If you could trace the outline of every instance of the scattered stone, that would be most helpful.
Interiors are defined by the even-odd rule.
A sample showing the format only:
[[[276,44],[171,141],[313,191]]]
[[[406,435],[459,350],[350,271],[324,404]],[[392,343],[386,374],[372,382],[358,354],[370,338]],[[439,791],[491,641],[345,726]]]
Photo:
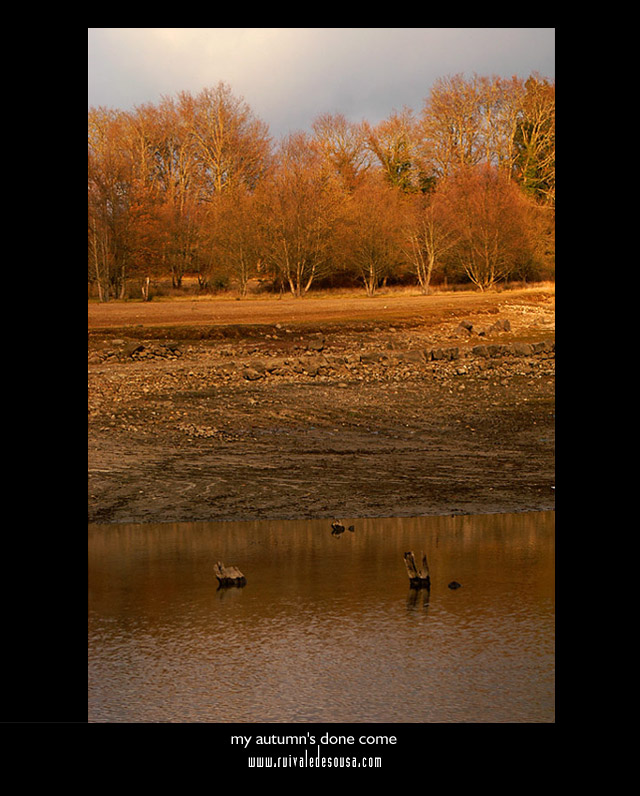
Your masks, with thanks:
[[[305,365],[303,371],[304,374],[314,377],[318,375],[320,369],[318,364],[314,362],[309,362],[311,363]]]
[[[497,344],[490,344],[486,346],[488,356],[493,358],[501,355],[502,351],[502,347]]]
[[[374,351],[369,351],[361,354],[360,357],[360,361],[365,364],[373,364],[378,363],[386,359],[388,359],[388,355],[382,352]]]
[[[271,358],[264,366],[267,372],[274,373],[280,370],[284,367],[285,363],[284,359],[278,358]]]
[[[318,333],[307,342],[307,349],[314,351],[320,351],[324,349],[325,343],[325,339],[323,333]]]
[[[445,348],[437,348],[425,353],[427,360],[432,360],[437,361],[442,360],[447,361],[451,361],[459,358],[460,352],[458,347],[449,347]]]
[[[416,363],[420,364],[426,362],[426,356],[424,351],[416,349],[396,353],[396,359],[399,361],[409,363]]]
[[[265,371],[266,371],[266,367],[264,362],[260,360],[252,360],[248,363],[247,368],[256,371],[259,375],[264,375]]]
[[[479,335],[486,336],[487,334],[491,334],[503,332],[507,332],[511,330],[511,325],[509,319],[498,319],[489,327],[478,332]]]
[[[133,342],[128,344],[124,347],[123,352],[124,356],[132,357],[134,353],[139,353],[144,349],[144,345],[139,342]]]
[[[532,348],[534,354],[546,352],[552,350],[552,344],[548,341],[541,341],[532,344]]]

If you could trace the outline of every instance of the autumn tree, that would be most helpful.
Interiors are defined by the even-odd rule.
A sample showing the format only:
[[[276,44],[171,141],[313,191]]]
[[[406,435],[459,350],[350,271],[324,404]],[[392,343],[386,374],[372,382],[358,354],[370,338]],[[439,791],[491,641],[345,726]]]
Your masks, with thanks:
[[[88,164],[89,274],[97,289],[101,301],[124,297],[129,267],[134,264],[139,220],[145,215],[144,184],[137,169],[130,144],[131,121],[126,113],[101,108],[91,110],[89,114]]]
[[[157,106],[144,106],[136,109],[134,120],[145,155],[155,205],[156,235],[155,258],[171,276],[173,286],[179,288],[187,271],[197,273],[201,285],[209,280],[215,259],[211,241],[212,217],[221,213],[217,200],[225,192],[252,190],[267,169],[270,152],[270,142],[266,125],[255,117],[245,101],[234,96],[226,84],[220,83],[216,87],[204,90],[195,97],[184,91],[175,98],[165,97]]]
[[[361,182],[371,165],[371,158],[366,144],[364,126],[349,122],[343,114],[326,114],[319,115],[312,123],[314,140],[318,150],[329,166],[334,169],[344,188],[348,191],[353,191]]]
[[[155,209],[155,259],[163,271],[171,274],[173,287],[180,288],[185,273],[193,268],[198,256],[202,241],[201,221],[203,217],[200,194],[200,166],[185,114],[179,104],[170,98],[164,98],[159,105],[137,107],[133,120],[139,138],[145,141],[143,149],[146,155],[146,170],[150,184],[149,201],[153,201]]]
[[[368,148],[375,157],[388,184],[405,192],[419,189],[423,170],[418,143],[418,129],[411,109],[405,108],[401,113],[395,112],[387,119],[374,126],[364,123],[364,129]]]
[[[331,261],[331,248],[333,231],[339,214],[342,192],[334,174],[328,169],[313,141],[304,132],[288,135],[281,143],[273,171],[258,193],[258,203],[263,239],[264,260],[275,270],[281,283],[289,289],[293,295],[299,297],[306,294],[314,280],[327,270]]]
[[[462,74],[437,79],[423,107],[421,119],[421,130],[425,146],[425,151],[437,173],[441,176],[446,176],[454,170],[463,166],[472,166],[478,164],[483,156],[483,149],[481,145],[481,114],[480,87],[478,79],[466,80]]]
[[[102,109],[92,109],[89,114],[88,159],[88,221],[89,243],[89,280],[95,283],[101,301],[108,301],[110,297],[110,289],[116,261],[121,247],[117,232],[121,204],[118,200],[119,185],[125,178],[122,166],[117,160],[113,140],[113,129],[117,121],[118,113]]]
[[[527,231],[527,205],[526,200],[516,185],[508,180],[506,176],[491,166],[482,165],[474,168],[461,168],[448,178],[447,183],[442,189],[450,211],[450,224],[456,236],[455,256],[469,279],[481,290],[486,290],[508,277],[518,263],[531,256],[531,243]]]
[[[555,85],[533,74],[526,82],[521,111],[515,135],[515,170],[517,178],[524,191],[546,205],[555,206]]]
[[[186,121],[193,146],[197,148],[197,155],[202,172],[203,187],[208,195],[219,193],[225,189],[242,185],[253,190],[267,169],[270,152],[270,139],[267,125],[255,116],[248,104],[242,98],[234,96],[230,87],[221,81],[217,86],[205,89],[194,97],[186,91],[179,94],[178,101],[181,113]]]
[[[477,94],[479,106],[479,134],[477,143],[482,162],[495,167],[502,171],[510,179],[513,175],[516,152],[515,140],[519,121],[521,117],[524,92],[523,80],[515,76],[509,79],[496,76],[490,77],[474,77],[478,89]]]
[[[549,186],[552,182],[555,163],[555,85],[533,74],[525,81],[515,76],[508,78],[473,75],[470,79],[458,74],[437,80],[424,103],[419,123],[422,148],[438,174],[444,176],[461,167],[482,163],[502,169],[509,177],[516,176],[525,189],[540,196],[549,196],[548,186],[539,191],[533,183]]]
[[[203,284],[207,284],[213,276],[227,277],[237,284],[241,295],[245,296],[249,280],[256,275],[261,253],[261,240],[258,227],[256,206],[258,202],[256,195],[242,186],[231,188],[214,198],[208,224],[210,228],[209,241],[209,253],[202,276]]]
[[[415,194],[408,198],[406,211],[403,215],[402,236],[402,249],[415,274],[422,293],[428,295],[432,277],[445,256],[453,249],[457,242],[459,233],[453,221],[453,214],[445,191],[438,187],[434,191]]]
[[[376,175],[371,175],[348,199],[345,206],[344,219],[339,240],[339,249],[344,267],[353,272],[365,288],[367,295],[373,296],[384,281],[392,275],[402,260],[402,253],[400,244],[402,217],[402,197],[398,190]]]

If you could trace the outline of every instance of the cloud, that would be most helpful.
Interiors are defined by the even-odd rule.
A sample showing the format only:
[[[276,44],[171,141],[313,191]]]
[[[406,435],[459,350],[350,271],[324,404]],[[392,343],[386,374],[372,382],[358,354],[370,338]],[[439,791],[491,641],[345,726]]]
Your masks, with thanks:
[[[343,113],[354,122],[366,118],[374,124],[405,105],[419,111],[435,79],[453,73],[526,76],[535,70],[548,77],[554,77],[554,28],[517,28],[89,28],[89,105],[104,105],[126,109],[185,90],[194,93],[224,80],[238,97],[242,95],[257,115],[269,124],[274,135],[280,135],[291,129],[308,129],[314,117],[324,112]]]

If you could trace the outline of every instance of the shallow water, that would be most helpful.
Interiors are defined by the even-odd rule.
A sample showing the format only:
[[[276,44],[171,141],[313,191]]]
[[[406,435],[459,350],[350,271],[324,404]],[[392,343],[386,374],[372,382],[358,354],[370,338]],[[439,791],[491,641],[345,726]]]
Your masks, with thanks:
[[[518,514],[351,520],[357,530],[332,537],[329,521],[267,521],[99,526],[89,527],[89,722],[422,722],[554,722],[554,511]],[[430,591],[410,589],[403,559],[406,550],[428,554],[432,583]],[[245,588],[219,589],[212,568],[217,559],[240,568],[248,579]],[[463,585],[455,591],[446,585],[454,579]]]

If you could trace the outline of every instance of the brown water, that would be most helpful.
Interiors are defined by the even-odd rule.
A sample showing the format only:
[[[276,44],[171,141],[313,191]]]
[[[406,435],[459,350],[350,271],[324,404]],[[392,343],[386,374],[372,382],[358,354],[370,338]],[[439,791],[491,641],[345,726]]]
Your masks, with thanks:
[[[420,722],[554,722],[554,512],[528,514],[353,520],[357,530],[333,538],[329,521],[265,521],[89,527],[89,722]],[[402,555],[406,550],[427,552],[432,580],[431,592],[410,590]],[[212,568],[217,559],[240,568],[249,581],[244,588],[219,589]],[[446,585],[454,579],[463,585],[455,591]]]

